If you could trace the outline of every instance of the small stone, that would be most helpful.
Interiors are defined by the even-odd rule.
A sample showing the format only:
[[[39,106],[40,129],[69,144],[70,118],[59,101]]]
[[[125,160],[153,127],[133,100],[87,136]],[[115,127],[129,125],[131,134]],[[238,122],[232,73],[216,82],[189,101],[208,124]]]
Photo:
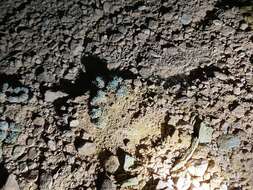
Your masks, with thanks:
[[[16,175],[10,174],[8,177],[7,181],[3,189],[4,190],[19,190],[20,189],[15,176]]]
[[[202,162],[198,164],[196,163],[188,168],[188,170],[191,176],[195,176],[200,177],[204,176],[205,173],[208,167],[208,161],[202,161]]]
[[[222,73],[218,72],[214,72],[216,78],[218,78],[220,80],[224,81],[228,79],[228,76]]]
[[[190,24],[192,20],[192,16],[187,14],[183,14],[181,18],[180,17],[180,22],[184,25],[189,25]]]
[[[33,124],[37,126],[44,126],[45,122],[45,119],[41,117],[37,117],[33,120]]]
[[[78,153],[82,156],[90,156],[95,154],[96,152],[96,147],[95,143],[90,142],[86,142],[84,145],[78,148]]]
[[[101,190],[116,190],[117,188],[116,184],[114,184],[111,180],[107,179],[105,179],[101,187]]]
[[[135,162],[135,158],[132,157],[128,155],[125,156],[124,166],[123,167],[125,171],[129,171],[132,166],[133,166]]]
[[[105,164],[105,168],[107,172],[111,173],[115,173],[118,169],[120,165],[119,161],[117,156],[112,156],[114,155],[110,156],[106,161]]]
[[[50,90],[48,90],[47,92],[46,90],[44,97],[45,95],[45,101],[48,102],[53,102],[58,99],[61,98],[68,96],[69,95],[63,92],[59,91],[54,92]]]
[[[220,149],[224,151],[229,151],[233,149],[234,148],[235,148],[239,147],[240,143],[240,138],[236,136],[228,135],[224,135],[223,137],[222,135],[219,145]]]
[[[190,188],[191,184],[191,179],[189,175],[185,176],[178,177],[180,178],[178,179],[176,185],[177,189],[182,190],[188,190]]]
[[[137,186],[139,183],[139,181],[137,177],[133,177],[135,178],[131,178],[129,179],[124,181],[121,186],[123,188],[134,186]]]
[[[242,30],[246,30],[248,28],[248,24],[246,23],[242,23],[240,26],[241,31]]]
[[[69,127],[75,127],[79,126],[79,121],[77,120],[71,120],[69,125],[71,126]]]
[[[199,143],[210,143],[212,138],[213,130],[213,128],[209,127],[208,127],[206,123],[202,122],[200,127],[199,134]]]

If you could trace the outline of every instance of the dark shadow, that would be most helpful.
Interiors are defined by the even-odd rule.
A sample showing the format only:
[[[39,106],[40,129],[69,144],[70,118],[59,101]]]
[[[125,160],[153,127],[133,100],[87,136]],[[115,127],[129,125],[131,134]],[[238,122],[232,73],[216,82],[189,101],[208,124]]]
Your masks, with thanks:
[[[153,180],[155,179],[152,179],[148,181],[142,189],[143,190],[156,190],[156,187],[159,181],[159,179]]]
[[[0,163],[0,188],[2,188],[5,184],[8,178],[9,174],[7,169],[5,168],[3,163]]]

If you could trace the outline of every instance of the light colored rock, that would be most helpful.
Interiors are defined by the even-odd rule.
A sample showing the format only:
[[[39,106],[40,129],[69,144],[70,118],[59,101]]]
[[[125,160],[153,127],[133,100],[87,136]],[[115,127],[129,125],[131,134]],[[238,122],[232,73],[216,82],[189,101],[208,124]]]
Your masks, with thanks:
[[[68,96],[69,95],[63,92],[59,91],[54,92],[50,90],[48,90],[47,92],[46,90],[44,97],[45,95],[45,101],[48,102],[53,102],[58,99],[64,97]]]
[[[191,184],[191,179],[190,175],[185,175],[187,176],[182,176],[178,178],[176,185],[177,189],[182,190],[188,190],[190,188]]]
[[[129,171],[132,166],[133,166],[135,162],[135,158],[132,157],[128,155],[125,156],[124,166],[123,167],[125,171]]]
[[[199,190],[212,190],[210,188],[210,184],[208,183],[202,183],[200,187],[199,186]]]
[[[159,181],[156,187],[156,190],[164,190],[162,189],[170,190],[174,190],[174,182],[170,179],[166,181],[161,180]]]
[[[200,127],[199,134],[199,143],[210,143],[212,139],[213,129],[214,128],[208,127],[206,123],[202,122]]]
[[[70,123],[70,127],[77,127],[79,125],[79,121],[77,120],[71,120]]]
[[[33,120],[33,124],[39,126],[44,126],[45,122],[45,119],[41,117],[37,117]]]
[[[188,170],[191,176],[195,176],[200,177],[204,176],[205,173],[208,167],[208,161],[201,161],[203,162],[194,164],[188,168]]]
[[[11,174],[10,174],[4,187],[3,190],[19,190],[20,189],[18,183],[17,183],[15,175]]]
[[[84,145],[78,148],[78,153],[82,156],[90,156],[95,154],[96,152],[96,147],[95,143],[90,142],[86,142]]]
[[[123,188],[134,186],[138,185],[139,181],[137,177],[133,177],[135,178],[131,178],[129,179],[124,181],[121,186]]]
[[[105,168],[107,172],[111,173],[115,173],[119,167],[120,165],[119,161],[117,156],[113,156],[114,155],[110,156],[106,161],[105,164]]]
[[[184,25],[189,25],[190,24],[192,20],[192,16],[187,14],[183,14],[181,18],[180,17],[180,22]]]

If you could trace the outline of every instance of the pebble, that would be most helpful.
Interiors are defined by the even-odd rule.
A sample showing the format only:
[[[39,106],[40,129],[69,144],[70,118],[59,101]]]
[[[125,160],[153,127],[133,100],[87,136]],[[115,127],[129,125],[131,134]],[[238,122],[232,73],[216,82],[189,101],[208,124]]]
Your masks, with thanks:
[[[47,92],[46,90],[44,97],[45,95],[45,101],[48,102],[53,102],[58,99],[61,98],[68,96],[69,95],[63,92],[59,91],[54,92],[50,90],[48,90]]]
[[[125,156],[124,166],[123,167],[125,171],[129,171],[132,166],[133,166],[135,162],[135,158],[132,157],[128,155]]]
[[[70,127],[77,127],[79,125],[79,121],[77,120],[71,120],[70,123]]]
[[[206,123],[202,122],[200,127],[199,134],[199,143],[210,143],[212,139],[213,129],[214,128],[208,127]]]
[[[90,156],[95,154],[96,152],[96,147],[95,143],[90,142],[86,142],[84,145],[78,148],[78,153],[82,156]]]
[[[181,18],[180,17],[180,22],[184,25],[189,25],[190,24],[192,20],[192,16],[187,14],[183,14]]]
[[[119,161],[117,156],[111,155],[113,156],[111,156],[106,160],[105,164],[105,168],[107,172],[111,173],[115,173],[118,169],[120,165]]]

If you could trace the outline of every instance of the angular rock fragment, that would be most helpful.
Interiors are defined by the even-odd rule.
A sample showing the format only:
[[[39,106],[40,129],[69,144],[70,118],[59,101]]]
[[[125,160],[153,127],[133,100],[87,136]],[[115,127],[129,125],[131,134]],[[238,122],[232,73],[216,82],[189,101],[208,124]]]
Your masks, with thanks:
[[[48,102],[53,102],[58,99],[61,98],[68,96],[68,94],[63,92],[59,91],[54,92],[50,90],[49,90],[47,91],[46,91],[44,95],[45,97],[45,101]]]

